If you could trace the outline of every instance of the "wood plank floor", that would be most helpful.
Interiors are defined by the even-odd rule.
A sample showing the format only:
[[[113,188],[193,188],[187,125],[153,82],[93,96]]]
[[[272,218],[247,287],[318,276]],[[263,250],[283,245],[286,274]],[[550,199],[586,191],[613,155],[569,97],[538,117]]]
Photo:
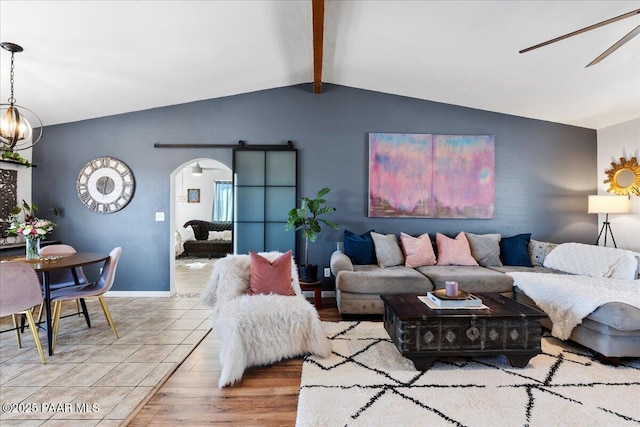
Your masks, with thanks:
[[[219,343],[211,332],[158,391],[131,420],[128,425],[133,426],[219,425],[240,426],[294,426],[295,422],[302,365],[302,358],[291,359],[268,367],[250,368],[246,371],[241,382],[235,386],[219,389],[217,383],[220,373],[218,358]],[[319,310],[320,318],[325,321],[340,321],[341,317],[337,310],[335,299],[323,298],[323,308]]]

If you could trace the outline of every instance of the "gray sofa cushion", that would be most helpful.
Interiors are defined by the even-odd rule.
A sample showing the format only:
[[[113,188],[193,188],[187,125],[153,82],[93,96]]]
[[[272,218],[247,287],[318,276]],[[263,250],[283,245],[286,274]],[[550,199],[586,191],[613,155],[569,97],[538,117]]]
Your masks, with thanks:
[[[404,256],[400,248],[397,237],[393,234],[380,234],[373,231],[370,233],[374,243],[376,256],[379,267],[387,267],[400,265],[404,265]]]
[[[460,284],[458,289],[469,292],[511,292],[513,287],[513,280],[510,276],[479,266],[426,266],[417,268],[419,272],[427,277],[433,284],[435,289],[440,289],[445,288],[445,281],[456,281]]]
[[[522,266],[504,266],[500,267],[496,266],[490,266],[486,268],[502,273],[515,272],[521,272],[544,273],[567,274],[558,270],[553,269],[541,266],[528,267]]]
[[[395,293],[412,294],[424,294],[433,289],[433,285],[429,279],[415,270],[401,266],[397,266],[381,268],[377,265],[354,265],[354,271],[340,271],[336,282],[339,290],[352,293],[373,294],[391,294]]]
[[[480,235],[467,232],[465,234],[469,243],[472,255],[481,266],[501,266],[503,265],[500,259],[500,250],[499,243],[501,239],[501,234],[486,234]]]

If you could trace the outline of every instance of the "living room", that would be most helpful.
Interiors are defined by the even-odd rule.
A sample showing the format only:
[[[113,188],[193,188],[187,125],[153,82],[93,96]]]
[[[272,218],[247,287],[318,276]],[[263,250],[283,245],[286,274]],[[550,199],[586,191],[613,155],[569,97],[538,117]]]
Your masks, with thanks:
[[[305,2],[262,2],[217,8],[216,2],[121,3],[1,2],[0,40],[21,44],[26,50],[16,55],[15,85],[17,102],[35,111],[45,122],[43,137],[26,156],[38,167],[29,170],[18,166],[18,198],[63,210],[50,237],[86,251],[107,252],[119,245],[124,250],[112,292],[114,296],[168,298],[171,293],[175,230],[180,226],[172,214],[178,193],[171,175],[200,158],[210,158],[233,168],[233,146],[241,140],[250,145],[292,143],[297,152],[298,196],[311,196],[324,187],[332,188],[326,199],[337,209],[331,218],[340,230],[325,229],[309,251],[322,272],[346,229],[360,234],[372,229],[381,233],[442,234],[499,232],[505,236],[527,233],[542,241],[595,243],[604,216],[587,214],[588,195],[607,194],[606,170],[621,158],[640,157],[640,72],[628,74],[620,70],[640,70],[637,37],[599,64],[584,69],[584,65],[629,31],[621,22],[568,40],[521,55],[517,50],[637,8],[637,2],[582,2],[566,4],[503,2],[464,2],[390,5],[385,2],[325,2],[325,56],[322,94],[312,92],[311,6]],[[377,132],[416,134],[495,135],[495,216],[491,219],[378,218],[368,217],[368,134]],[[79,172],[89,160],[107,155],[121,160],[132,170],[137,188],[128,206],[108,216],[88,210],[78,199],[76,184]],[[631,212],[610,217],[618,247],[640,252],[640,197],[631,196]],[[452,26],[471,28],[455,45],[447,45],[434,34],[404,33],[437,13]],[[505,29],[477,44],[478,15],[487,18],[505,13],[494,25]],[[1,78],[3,100],[8,92],[8,52],[2,51]],[[379,47],[369,40],[382,41],[374,27],[385,25],[391,42]],[[156,144],[208,144],[206,148],[156,148]],[[107,44],[109,66],[91,64]],[[159,82],[148,77],[160,68],[170,69],[170,77]],[[180,50],[160,33],[186,37]],[[509,60],[491,57],[490,50],[509,50]],[[334,289],[333,277],[322,283],[327,296]],[[453,61],[452,67],[440,72],[433,64]],[[359,40],[355,47],[343,53],[348,40]],[[609,82],[627,79],[621,90]],[[136,25],[122,23],[122,15],[128,15]],[[195,15],[207,15],[212,22],[196,20]],[[245,40],[249,27],[258,33]],[[165,221],[156,221],[156,213],[164,213]],[[76,111],[74,116],[62,115],[67,109]],[[415,91],[406,90],[404,82],[410,82]]]

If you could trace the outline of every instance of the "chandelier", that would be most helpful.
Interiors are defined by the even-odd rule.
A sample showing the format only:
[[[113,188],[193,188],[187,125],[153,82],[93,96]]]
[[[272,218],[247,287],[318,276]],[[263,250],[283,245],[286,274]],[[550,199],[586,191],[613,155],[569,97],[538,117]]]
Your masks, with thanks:
[[[10,96],[8,99],[8,104],[0,104],[0,141],[2,150],[12,152],[29,148],[36,144],[41,138],[43,125],[40,119],[30,110],[24,107],[17,105],[14,95],[14,79],[15,73],[14,54],[24,51],[22,47],[16,44],[7,42],[2,42],[0,46],[11,53],[10,70]],[[38,132],[33,134],[34,124]]]

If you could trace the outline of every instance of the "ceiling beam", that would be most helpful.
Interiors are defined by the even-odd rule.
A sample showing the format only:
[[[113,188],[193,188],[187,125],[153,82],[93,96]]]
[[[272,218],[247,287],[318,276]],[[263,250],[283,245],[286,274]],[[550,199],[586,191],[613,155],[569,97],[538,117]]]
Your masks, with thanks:
[[[322,76],[323,54],[323,38],[324,16],[324,0],[312,0],[313,51],[314,65],[314,70],[313,93],[322,93]]]

